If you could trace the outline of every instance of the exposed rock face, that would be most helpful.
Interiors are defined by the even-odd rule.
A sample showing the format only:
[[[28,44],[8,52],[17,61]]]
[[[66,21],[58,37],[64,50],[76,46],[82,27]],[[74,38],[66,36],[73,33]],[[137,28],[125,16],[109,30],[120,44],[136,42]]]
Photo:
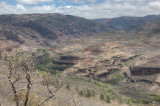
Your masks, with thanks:
[[[160,73],[160,56],[155,56],[157,57],[153,57],[146,60],[139,61],[139,64],[137,61],[137,64],[130,66],[130,71],[131,75],[138,76],[146,76],[158,74]],[[142,62],[142,61],[146,61],[147,62]]]
[[[160,68],[154,67],[132,67],[130,68],[131,74],[132,75],[139,76],[152,75],[159,74],[160,72]]]
[[[123,66],[123,63],[131,59],[136,58],[137,55],[134,55],[128,52],[125,52],[125,47],[119,44],[115,43],[103,43],[103,44],[95,46],[90,46],[84,49],[84,51],[80,52],[79,55],[79,61],[72,67],[65,71],[65,73],[70,74],[72,74],[84,76],[92,78],[96,80],[103,81],[105,82],[108,78],[111,73],[115,71],[119,71],[122,70]]]
[[[60,59],[64,61],[72,61],[79,60],[79,57],[73,56],[61,56]]]
[[[75,63],[71,62],[66,61],[68,62],[64,61],[52,61],[53,64],[64,65],[75,65],[73,64]]]

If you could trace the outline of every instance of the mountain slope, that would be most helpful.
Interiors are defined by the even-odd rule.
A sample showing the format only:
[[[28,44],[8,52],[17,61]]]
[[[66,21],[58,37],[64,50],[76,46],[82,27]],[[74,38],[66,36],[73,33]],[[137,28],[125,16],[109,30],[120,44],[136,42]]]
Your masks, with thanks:
[[[82,18],[68,15],[54,14],[32,14],[28,15],[1,15],[0,18],[0,25],[5,27],[5,33],[2,28],[0,35],[5,35],[9,40],[8,35],[9,35],[18,39],[13,39],[11,40],[20,41],[17,35],[18,34],[17,32],[21,33],[22,32],[26,30],[28,30],[29,36],[32,37],[30,36],[35,37],[33,36],[37,35],[46,39],[57,40],[64,40],[72,38],[79,38],[83,37],[90,36],[100,33],[104,33],[112,31],[112,29],[103,25],[99,24],[89,20]],[[9,31],[10,29],[14,29],[15,28],[16,30]],[[23,37],[26,36],[24,33]],[[15,33],[15,35],[12,34]]]
[[[160,22],[158,21],[153,21],[143,26],[136,28],[133,30],[132,30],[135,34],[139,36],[139,38],[140,38],[144,39],[145,43],[145,44],[150,45],[158,46],[159,48],[160,40]]]
[[[112,26],[120,30],[131,30],[137,27],[142,26],[153,21],[160,21],[160,15],[148,15],[150,16],[140,17],[122,17],[107,19],[108,18],[104,19],[106,18],[102,19],[96,19],[93,21],[100,23],[104,25],[111,26]]]

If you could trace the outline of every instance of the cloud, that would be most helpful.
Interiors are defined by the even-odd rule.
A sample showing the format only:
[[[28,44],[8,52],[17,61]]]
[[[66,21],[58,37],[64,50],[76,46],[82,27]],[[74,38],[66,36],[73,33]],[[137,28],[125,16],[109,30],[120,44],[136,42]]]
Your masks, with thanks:
[[[86,4],[84,3],[90,4],[102,2],[105,0],[58,0],[56,1],[64,4],[74,3],[75,4]]]
[[[46,2],[53,2],[53,0],[18,0],[16,1],[20,4],[36,4]]]
[[[36,6],[29,8],[31,7],[24,7],[23,5],[19,4],[15,5],[15,6],[8,4],[4,2],[0,2],[0,7],[4,7],[0,9],[0,14],[24,14],[39,13],[55,13],[56,11],[56,6],[54,5],[50,5]]]
[[[18,4],[15,6],[10,5],[4,2],[0,2],[0,7],[2,7],[0,10],[0,14],[11,14],[24,13],[22,12],[26,11],[25,7],[23,7],[23,5]]]
[[[156,1],[154,2],[150,2],[149,5],[151,8],[156,9],[160,9],[160,1]]]
[[[76,3],[80,3],[80,5],[67,4],[63,5],[57,7],[56,4],[44,5],[40,5],[28,6],[18,3],[20,4],[15,5],[11,5],[4,2],[0,2],[0,8],[1,6],[0,13],[1,14],[21,14],[40,13],[55,13],[68,14],[82,17],[90,19],[101,18],[110,18],[122,16],[142,16],[156,14],[160,14],[160,0],[151,0],[153,1],[147,0],[72,0],[69,1]],[[50,2],[54,0],[34,0],[34,2],[31,0],[27,0],[33,3],[36,3],[46,1]],[[61,2],[65,3],[64,0],[60,1],[60,0],[57,2]],[[26,0],[20,0],[23,1],[28,1]]]
[[[65,14],[69,14],[83,17],[91,19],[100,18],[110,18],[124,16],[143,16],[155,14],[160,14],[160,3],[159,3],[155,0],[148,2],[150,1],[144,0],[107,0],[102,3],[86,5],[74,6],[72,8],[66,9],[68,8],[63,8],[63,13]]]

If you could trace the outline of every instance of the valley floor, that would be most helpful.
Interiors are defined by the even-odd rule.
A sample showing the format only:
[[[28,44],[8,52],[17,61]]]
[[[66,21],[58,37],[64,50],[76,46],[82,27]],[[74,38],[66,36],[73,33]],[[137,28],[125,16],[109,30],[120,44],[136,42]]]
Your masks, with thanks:
[[[48,101],[45,105],[48,106],[113,106],[121,106],[148,105],[155,104],[159,103],[160,99],[160,72],[159,63],[160,59],[159,57],[160,45],[155,45],[150,41],[154,38],[147,39],[147,41],[139,39],[128,38],[125,36],[114,36],[102,35],[80,40],[80,39],[69,41],[49,47],[43,48],[34,53],[37,55],[37,59],[39,59],[37,63],[37,68],[43,72],[49,71],[47,75],[53,74],[52,76],[54,81],[57,81],[57,77],[61,78],[62,77],[65,83],[61,89],[57,93],[56,91],[55,97]],[[11,88],[7,78],[8,73],[7,64],[1,61],[0,66],[0,103],[2,103],[2,106],[10,106],[15,105],[15,103]],[[42,85],[34,85],[31,91],[34,94],[42,99],[46,98],[48,95]],[[46,64],[46,58],[50,60],[49,58],[53,58],[50,63]],[[40,80],[39,74],[36,80]],[[19,87],[24,85],[18,84]],[[34,71],[33,75],[36,73]]]

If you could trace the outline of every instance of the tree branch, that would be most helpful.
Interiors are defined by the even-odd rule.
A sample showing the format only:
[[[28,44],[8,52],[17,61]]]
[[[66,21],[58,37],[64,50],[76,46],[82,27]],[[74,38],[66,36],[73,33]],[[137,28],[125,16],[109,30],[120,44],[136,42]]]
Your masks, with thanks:
[[[47,88],[49,95],[49,97],[47,98],[37,106],[40,106],[50,99],[54,97],[56,92],[63,86],[63,82],[53,93],[49,88],[49,85],[47,83]]]

